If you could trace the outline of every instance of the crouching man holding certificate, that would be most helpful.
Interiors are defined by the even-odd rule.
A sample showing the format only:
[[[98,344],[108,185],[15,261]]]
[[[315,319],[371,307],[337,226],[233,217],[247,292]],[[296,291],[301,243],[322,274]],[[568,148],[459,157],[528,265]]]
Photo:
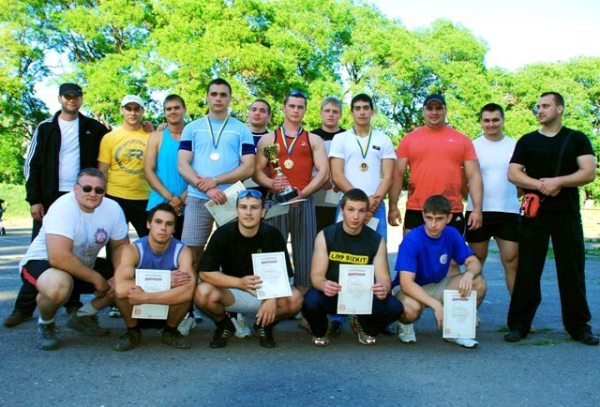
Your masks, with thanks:
[[[176,328],[189,311],[196,281],[192,265],[192,254],[190,249],[178,240],[172,237],[175,231],[177,220],[177,214],[174,208],[167,203],[161,203],[152,209],[148,214],[147,226],[150,234],[125,247],[115,274],[116,302],[128,329],[113,346],[114,351],[128,351],[141,343],[141,328],[163,328],[161,336],[162,342],[175,348],[182,349],[190,349],[190,343]],[[160,312],[163,305],[165,309],[162,317]]]
[[[199,276],[202,282],[197,286],[194,298],[195,304],[215,321],[216,329],[210,344],[210,348],[221,348],[226,346],[228,340],[235,332],[235,327],[226,312],[253,313],[257,316],[254,330],[262,347],[272,348],[276,345],[273,336],[273,327],[279,320],[288,318],[296,314],[302,308],[302,295],[296,288],[290,287],[287,296],[280,297],[275,291],[280,291],[282,281],[289,286],[288,278],[293,275],[286,244],[279,230],[261,221],[265,213],[263,196],[259,190],[243,190],[238,195],[236,205],[238,220],[221,226],[214,232],[200,261]],[[283,277],[277,275],[277,271],[285,273]],[[263,281],[258,274],[262,274],[267,281]],[[282,260],[278,252],[284,254]]]
[[[312,259],[311,278],[313,286],[305,295],[303,313],[309,324],[313,335],[313,345],[322,347],[330,344],[327,336],[328,314],[358,314],[351,319],[353,330],[357,333],[359,342],[365,345],[376,345],[375,336],[384,330],[387,325],[399,319],[403,311],[402,303],[390,294],[391,283],[389,275],[386,246],[382,236],[364,225],[369,209],[369,198],[361,189],[350,189],[344,195],[341,201],[342,221],[324,228],[316,237],[314,254]]]
[[[425,224],[411,230],[404,238],[399,248],[396,264],[397,276],[393,283],[394,291],[403,304],[405,312],[400,320],[399,329],[399,338],[403,343],[417,342],[411,323],[419,319],[425,306],[433,309],[438,328],[442,329],[442,323],[452,323],[452,321],[444,321],[444,290],[457,290],[463,298],[469,297],[473,289],[476,293],[477,307],[483,301],[486,291],[486,283],[481,274],[481,264],[458,231],[454,228],[445,226],[452,220],[451,204],[443,195],[433,195],[425,201],[422,214]],[[468,348],[475,348],[479,344],[474,338],[455,337],[446,340]],[[461,265],[465,264],[465,272],[454,275],[447,275],[452,260]],[[460,315],[463,319],[467,317],[472,319],[474,332],[476,314],[474,309],[470,315]]]

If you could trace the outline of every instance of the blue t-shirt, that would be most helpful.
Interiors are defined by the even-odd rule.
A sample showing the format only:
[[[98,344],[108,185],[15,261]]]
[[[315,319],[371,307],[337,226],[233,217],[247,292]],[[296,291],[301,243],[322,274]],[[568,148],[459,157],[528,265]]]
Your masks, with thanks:
[[[440,282],[447,275],[452,259],[460,265],[464,264],[465,260],[474,253],[467,245],[458,231],[452,227],[446,227],[439,238],[431,238],[426,233],[424,224],[408,232],[400,244],[395,269],[399,272],[392,285],[395,286],[399,285],[399,279],[400,271],[416,273],[415,282],[422,287],[427,284]]]
[[[229,118],[223,130],[216,149],[207,122],[208,115],[186,125],[182,134],[179,150],[191,151],[193,155],[191,166],[201,177],[216,177],[231,171],[240,166],[242,155],[255,154],[255,149],[252,134],[246,125],[233,117]],[[188,195],[201,199],[210,199],[207,195],[192,185],[188,185]],[[224,121],[210,119],[213,134],[216,141]],[[221,184],[217,187],[223,191],[232,184]]]
[[[137,268],[143,269],[162,270],[175,270],[179,268],[179,257],[182,250],[185,246],[182,242],[174,238],[171,238],[168,248],[162,253],[154,253],[151,248],[148,242],[148,235],[133,242],[138,251],[139,259],[137,266]]]

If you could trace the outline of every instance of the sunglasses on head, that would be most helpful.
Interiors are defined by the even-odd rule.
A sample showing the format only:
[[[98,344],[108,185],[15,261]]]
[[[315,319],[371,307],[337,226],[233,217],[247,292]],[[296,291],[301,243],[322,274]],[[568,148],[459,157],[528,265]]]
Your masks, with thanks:
[[[243,198],[250,196],[256,199],[262,199],[263,197],[262,193],[260,191],[253,189],[246,189],[240,192],[239,191],[238,199]]]
[[[295,89],[291,91],[288,96],[297,97],[303,97],[301,98],[307,99],[307,94],[303,91],[296,89]]]
[[[90,185],[84,185],[78,184],[81,188],[84,193],[90,193],[93,189],[98,195],[102,195],[105,193],[105,189],[102,187],[93,187]]]

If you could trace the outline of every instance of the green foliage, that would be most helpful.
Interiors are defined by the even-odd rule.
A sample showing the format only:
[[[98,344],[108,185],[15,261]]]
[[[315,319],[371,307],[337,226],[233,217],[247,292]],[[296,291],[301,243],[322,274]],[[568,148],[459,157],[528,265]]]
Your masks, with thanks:
[[[3,220],[14,219],[31,219],[29,205],[25,200],[25,189],[24,185],[19,185],[3,183],[0,183],[0,198],[5,200],[6,211],[3,216]]]

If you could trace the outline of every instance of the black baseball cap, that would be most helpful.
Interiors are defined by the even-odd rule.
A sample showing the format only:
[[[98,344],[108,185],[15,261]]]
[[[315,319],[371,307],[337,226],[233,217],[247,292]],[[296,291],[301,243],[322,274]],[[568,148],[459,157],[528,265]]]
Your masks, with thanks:
[[[427,106],[431,101],[437,101],[443,105],[444,106],[446,106],[445,98],[441,94],[433,93],[434,94],[429,94],[425,99],[423,105],[423,106]]]
[[[78,85],[74,83],[64,83],[60,85],[59,90],[59,96],[69,95],[70,94],[78,96],[83,96],[82,88]]]

